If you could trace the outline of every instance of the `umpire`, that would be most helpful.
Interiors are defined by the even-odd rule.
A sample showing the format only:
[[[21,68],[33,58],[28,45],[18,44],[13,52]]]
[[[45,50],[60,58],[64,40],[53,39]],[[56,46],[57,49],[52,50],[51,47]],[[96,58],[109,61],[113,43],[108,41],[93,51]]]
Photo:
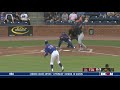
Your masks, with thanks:
[[[78,41],[77,32],[75,30],[75,26],[71,26],[71,28],[69,30],[68,34],[70,38],[71,42],[74,38],[75,39]],[[67,47],[70,47],[69,43]]]
[[[75,30],[75,26],[72,26],[70,30],[69,28],[68,36],[69,34],[71,41],[74,39],[76,39],[78,41],[77,33],[73,30]]]

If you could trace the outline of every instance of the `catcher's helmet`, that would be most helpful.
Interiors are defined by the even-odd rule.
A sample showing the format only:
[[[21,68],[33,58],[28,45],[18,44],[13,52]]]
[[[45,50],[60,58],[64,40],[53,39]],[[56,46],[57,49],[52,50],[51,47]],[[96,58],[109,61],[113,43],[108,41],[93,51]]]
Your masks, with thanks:
[[[45,45],[49,43],[47,42],[49,41],[45,40]]]

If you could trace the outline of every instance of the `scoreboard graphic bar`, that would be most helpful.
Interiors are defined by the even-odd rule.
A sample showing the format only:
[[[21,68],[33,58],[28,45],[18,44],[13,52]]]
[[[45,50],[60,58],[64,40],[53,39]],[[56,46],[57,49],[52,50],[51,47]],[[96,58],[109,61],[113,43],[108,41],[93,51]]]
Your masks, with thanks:
[[[120,72],[108,72],[110,73],[102,72],[0,72],[0,76],[120,76]]]
[[[27,77],[36,76],[42,76],[40,77],[46,76],[44,77],[49,76],[47,77],[52,76],[57,76],[55,77],[60,76],[64,76],[62,77],[67,76],[65,77],[75,76],[79,77],[86,76],[120,76],[120,72],[114,72],[114,68],[83,68],[83,71],[81,72],[0,72],[0,77],[3,76],[11,76],[9,77],[14,76],[22,76],[20,77],[27,76],[25,77],[29,76]]]

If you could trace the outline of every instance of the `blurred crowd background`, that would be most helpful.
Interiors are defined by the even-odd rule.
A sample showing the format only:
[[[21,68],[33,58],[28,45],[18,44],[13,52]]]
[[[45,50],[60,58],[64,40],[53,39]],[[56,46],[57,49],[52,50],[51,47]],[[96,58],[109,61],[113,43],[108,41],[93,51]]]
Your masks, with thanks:
[[[76,23],[80,23],[86,25],[119,25],[120,23],[120,12],[0,12],[0,24],[1,26],[10,25],[72,25]]]

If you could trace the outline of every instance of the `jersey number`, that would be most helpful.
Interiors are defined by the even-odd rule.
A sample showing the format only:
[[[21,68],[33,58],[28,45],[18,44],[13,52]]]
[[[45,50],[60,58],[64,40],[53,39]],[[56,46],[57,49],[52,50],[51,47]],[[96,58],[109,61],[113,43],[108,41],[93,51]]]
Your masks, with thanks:
[[[54,47],[51,45],[47,47],[50,49]]]

